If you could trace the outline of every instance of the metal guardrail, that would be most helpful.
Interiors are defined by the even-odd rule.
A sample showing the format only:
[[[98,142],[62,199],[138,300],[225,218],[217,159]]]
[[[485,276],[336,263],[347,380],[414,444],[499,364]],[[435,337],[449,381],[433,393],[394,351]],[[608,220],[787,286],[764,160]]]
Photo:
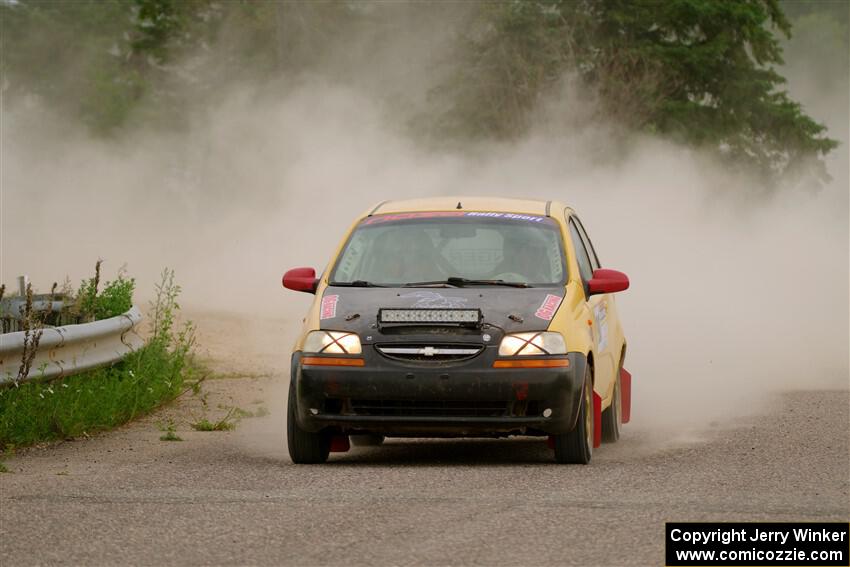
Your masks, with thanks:
[[[33,294],[32,310],[36,312],[61,312],[64,307],[64,297],[58,296],[51,301],[51,296],[48,294]],[[7,316],[11,318],[20,319],[24,318],[26,299],[23,297],[14,297],[0,300],[0,316]]]
[[[135,331],[142,318],[140,311],[134,306],[124,314],[95,322],[57,327],[45,327],[29,372],[22,380],[49,380],[74,374],[119,361],[130,353],[144,346],[145,342]],[[0,334],[0,386],[13,384],[18,377],[23,355],[26,332]]]
[[[59,294],[52,296],[48,294],[34,294],[31,307],[33,313],[38,313],[41,317],[43,325],[53,327],[63,323],[67,325],[80,323],[80,316],[65,312],[66,307],[64,297]],[[13,297],[0,300],[0,333],[11,333],[25,329],[24,323],[26,307],[26,299],[22,297]]]

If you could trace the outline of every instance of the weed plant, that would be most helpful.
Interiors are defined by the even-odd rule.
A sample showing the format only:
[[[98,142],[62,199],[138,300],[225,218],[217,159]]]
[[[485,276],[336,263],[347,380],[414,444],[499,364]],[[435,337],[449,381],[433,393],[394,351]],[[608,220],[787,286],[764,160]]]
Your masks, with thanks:
[[[195,431],[204,431],[208,432],[213,431],[227,431],[235,429],[237,420],[239,419],[238,415],[234,415],[238,408],[232,407],[228,413],[220,420],[214,422],[204,418],[198,420],[190,424]]]

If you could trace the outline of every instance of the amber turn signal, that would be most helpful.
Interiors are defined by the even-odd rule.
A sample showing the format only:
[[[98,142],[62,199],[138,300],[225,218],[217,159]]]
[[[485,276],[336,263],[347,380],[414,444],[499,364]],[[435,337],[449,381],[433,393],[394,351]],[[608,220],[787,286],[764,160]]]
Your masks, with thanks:
[[[365,366],[365,360],[361,358],[324,357],[308,356],[302,357],[302,364],[312,366],[351,366],[360,367]]]
[[[544,368],[569,367],[569,359],[537,359],[527,360],[515,359],[513,360],[496,360],[493,365],[494,368]]]

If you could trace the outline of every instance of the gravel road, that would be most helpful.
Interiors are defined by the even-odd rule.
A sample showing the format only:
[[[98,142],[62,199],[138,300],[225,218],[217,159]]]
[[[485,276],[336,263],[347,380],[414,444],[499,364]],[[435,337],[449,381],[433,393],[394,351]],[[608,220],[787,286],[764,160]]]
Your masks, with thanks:
[[[557,466],[541,440],[391,440],[381,448],[355,448],[322,466],[295,466],[288,460],[282,428],[286,377],[229,373],[208,382],[206,398],[187,396],[164,410],[112,432],[21,451],[5,461],[10,473],[0,475],[0,557],[4,566],[39,564],[108,565],[241,565],[245,564],[330,565],[450,564],[511,565],[662,565],[664,521],[850,520],[850,394],[847,390],[795,392],[778,395],[765,414],[717,427],[689,443],[659,443],[658,438],[627,429],[620,442],[597,451],[590,466]],[[267,416],[243,418],[233,432],[194,432],[187,424],[201,415],[219,415],[232,405]],[[161,427],[174,422],[183,442],[160,442]]]

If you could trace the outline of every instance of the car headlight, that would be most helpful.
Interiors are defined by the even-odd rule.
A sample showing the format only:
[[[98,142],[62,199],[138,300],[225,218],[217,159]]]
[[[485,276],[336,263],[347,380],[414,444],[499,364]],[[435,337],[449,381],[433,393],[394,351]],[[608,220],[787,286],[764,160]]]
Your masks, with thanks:
[[[506,335],[502,340],[499,347],[499,356],[534,355],[562,355],[567,353],[566,346],[563,336],[559,333],[546,331],[547,332],[535,332],[521,333]]]
[[[361,354],[362,350],[359,337],[356,333],[335,331],[326,331],[321,330],[310,332],[305,339],[302,352],[309,353],[342,354]]]

